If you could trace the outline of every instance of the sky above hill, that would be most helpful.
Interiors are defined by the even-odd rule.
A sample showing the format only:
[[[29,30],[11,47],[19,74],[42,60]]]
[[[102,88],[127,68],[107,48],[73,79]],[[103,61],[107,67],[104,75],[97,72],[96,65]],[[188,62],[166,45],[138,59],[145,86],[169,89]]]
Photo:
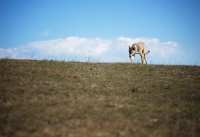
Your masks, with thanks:
[[[108,62],[130,62],[128,51],[128,46],[136,42],[144,42],[150,52],[147,56],[148,62],[152,64],[167,64],[200,65],[200,47],[199,43],[200,37],[200,0],[0,0],[0,58],[34,59],[63,60],[68,61],[72,60],[81,61]],[[140,56],[136,55],[134,62],[140,62]]]

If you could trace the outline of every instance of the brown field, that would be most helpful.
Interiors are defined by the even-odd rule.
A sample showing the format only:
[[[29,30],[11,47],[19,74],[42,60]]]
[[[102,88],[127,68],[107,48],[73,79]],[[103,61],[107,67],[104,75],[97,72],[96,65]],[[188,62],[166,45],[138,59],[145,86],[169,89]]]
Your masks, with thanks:
[[[152,65],[146,65],[122,63],[95,63],[69,62],[25,60],[0,59],[0,136],[3,137],[94,137],[129,137],[133,136],[156,137],[200,137],[200,66],[194,66]]]

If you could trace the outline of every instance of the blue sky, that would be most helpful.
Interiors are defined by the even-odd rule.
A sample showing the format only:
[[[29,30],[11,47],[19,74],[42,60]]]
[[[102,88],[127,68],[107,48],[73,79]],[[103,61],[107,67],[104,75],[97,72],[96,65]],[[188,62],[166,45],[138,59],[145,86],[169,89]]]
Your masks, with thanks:
[[[148,62],[154,64],[173,64],[196,65],[200,65],[200,47],[199,43],[200,37],[200,0],[0,0],[0,58],[10,57],[8,58],[35,59],[45,59],[66,60],[75,59],[78,61],[87,61],[89,56],[93,61],[112,62],[129,62],[128,51],[128,46],[141,41],[145,43],[151,52],[147,55]],[[140,58],[137,54],[134,62],[140,62]]]

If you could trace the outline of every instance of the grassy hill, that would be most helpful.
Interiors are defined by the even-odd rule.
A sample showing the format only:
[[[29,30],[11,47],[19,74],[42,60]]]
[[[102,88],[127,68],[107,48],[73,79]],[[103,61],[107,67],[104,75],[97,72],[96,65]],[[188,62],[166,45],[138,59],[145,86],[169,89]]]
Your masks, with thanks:
[[[0,62],[0,136],[35,137],[54,137],[58,136],[69,137],[116,137],[145,136],[150,137],[155,136],[160,137],[179,136],[183,137],[194,136],[200,136],[200,66],[194,66],[147,65],[121,63],[92,63],[70,62],[23,60],[18,60],[2,59]]]

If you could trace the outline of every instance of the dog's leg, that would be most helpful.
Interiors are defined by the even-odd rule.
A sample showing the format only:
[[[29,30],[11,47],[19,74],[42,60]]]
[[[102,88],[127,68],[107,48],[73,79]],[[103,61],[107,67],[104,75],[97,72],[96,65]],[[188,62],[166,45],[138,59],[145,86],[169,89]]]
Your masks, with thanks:
[[[147,64],[146,55],[145,53],[144,55],[144,59],[146,64]]]
[[[142,53],[140,53],[142,64],[144,64],[144,58]]]

